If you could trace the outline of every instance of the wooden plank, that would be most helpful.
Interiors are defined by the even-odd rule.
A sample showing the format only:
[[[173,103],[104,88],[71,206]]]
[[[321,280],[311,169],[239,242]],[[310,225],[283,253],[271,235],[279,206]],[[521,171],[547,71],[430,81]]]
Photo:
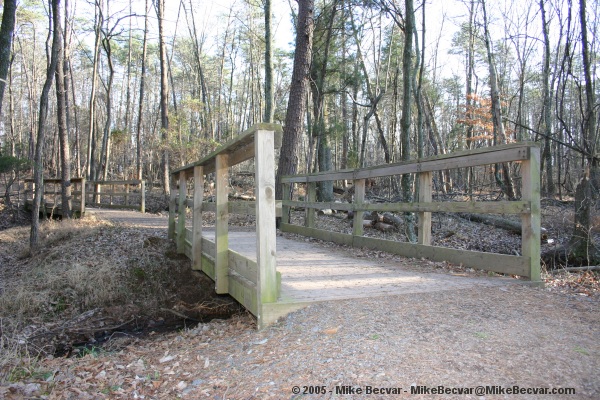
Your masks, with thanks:
[[[143,180],[112,180],[108,181],[98,180],[95,180],[91,181],[87,181],[92,184],[105,185],[140,185]]]
[[[306,207],[311,207],[317,209],[327,209],[351,211],[370,211],[393,212],[460,212],[498,214],[518,214],[530,212],[530,203],[526,201],[471,202],[439,202],[417,203],[392,203],[370,204],[362,204],[362,205],[346,203],[317,202],[313,203],[300,201],[281,201],[284,205],[301,208]]]
[[[141,184],[140,190],[141,194],[140,207],[140,212],[145,213],[146,194],[145,193],[145,181],[142,180],[140,186]]]
[[[80,216],[82,216],[85,214],[86,206],[86,183],[85,178],[80,178],[78,179],[80,187],[80,204],[79,208]]]
[[[241,201],[235,202],[229,201],[228,204],[230,214],[252,215],[256,215],[256,202],[252,201]],[[210,212],[216,212],[216,203],[212,202],[204,202],[202,210]],[[276,201],[276,216],[281,218],[282,214],[282,201]],[[189,207],[193,208],[194,201],[188,199],[187,203]]]
[[[214,281],[215,279],[215,263],[214,258],[211,257],[203,253],[202,256],[202,272],[208,276]]]
[[[410,161],[352,170],[331,171],[282,177],[282,182],[288,183],[295,182],[316,182],[330,180],[373,178],[394,175],[400,175],[408,173],[427,172],[449,169],[469,167],[512,161],[521,161],[527,159],[529,155],[529,148],[536,145],[524,143],[518,143],[452,153],[423,159],[416,161]]]
[[[354,204],[357,208],[357,210],[360,210],[360,207],[364,204],[365,196],[365,179],[359,179],[354,181],[354,188],[355,192],[354,197]],[[358,236],[362,236],[364,232],[363,220],[364,218],[364,211],[359,211],[355,211],[353,222],[353,235]]]
[[[205,254],[209,256],[214,259],[215,255],[216,247],[214,242],[209,240],[209,239],[203,237],[202,240],[202,246],[203,254]]]
[[[251,282],[255,285],[258,281],[258,269],[257,262],[242,255],[230,249],[228,254],[229,256],[229,273],[231,274],[232,271],[242,276],[246,279]]]
[[[282,224],[279,230],[286,232],[294,233],[326,241],[331,241],[337,243],[352,246],[353,235],[334,232],[305,227],[291,224]]]
[[[307,207],[305,211],[305,226],[311,228],[315,228],[315,218],[316,214],[314,208]],[[312,182],[307,184],[307,188],[306,199],[307,203],[316,203],[316,182]]]
[[[530,149],[530,159],[523,162],[521,167],[522,179],[522,199],[530,202],[531,206],[531,213],[522,214],[521,218],[522,232],[522,252],[523,256],[529,259],[528,271],[527,275],[531,281],[537,282],[541,282],[540,262],[541,230],[540,189],[540,151],[538,147]]]
[[[193,233],[192,244],[192,269],[197,270],[202,270],[202,212],[204,188],[204,175],[202,166],[196,166],[193,171],[194,181],[194,186],[193,207],[193,214],[192,229]]]
[[[287,183],[283,183],[283,191],[282,196],[283,198],[281,202],[282,206],[281,217],[281,224],[289,224],[290,208],[287,203],[287,202],[291,200],[292,192],[292,188],[293,184]]]
[[[319,239],[356,247],[364,247],[387,252],[413,258],[426,258],[436,261],[445,261],[466,266],[500,273],[524,276],[528,276],[530,262],[528,257],[452,249],[443,247],[414,244],[374,238],[349,235],[288,224],[282,225],[280,230]]]
[[[179,175],[179,186],[178,207],[177,230],[177,249],[178,253],[183,253],[184,249],[185,230],[186,214],[185,200],[187,195],[187,179],[186,172],[181,172]]]
[[[216,176],[215,180],[216,188],[216,229],[215,240],[216,244],[215,265],[215,284],[216,292],[220,294],[228,293],[228,222],[229,218],[228,205],[228,184],[229,178],[228,165],[228,154],[218,154],[216,157]]]
[[[233,138],[207,156],[196,162],[174,170],[171,174],[175,174],[181,171],[192,171],[193,167],[201,165],[205,167],[204,172],[206,174],[211,173],[215,171],[214,161],[217,155],[222,154],[228,154],[237,153],[231,158],[237,160],[238,163],[254,157],[253,151],[248,152],[248,145],[254,142],[255,134],[259,131],[271,131],[275,137],[273,143],[274,146],[281,146],[281,141],[282,127],[278,124],[263,123],[254,125],[236,137]],[[243,154],[246,154],[247,158],[239,157]]]
[[[259,316],[259,300],[256,285],[235,272],[231,272],[228,278],[229,282],[228,282],[230,290],[229,294],[255,316]]]
[[[507,274],[527,276],[529,268],[529,258],[527,257],[454,249],[436,246],[431,246],[364,237],[354,237],[354,247],[363,247],[378,250],[413,258],[426,258],[435,261],[446,261],[455,264],[462,264],[463,266],[475,268]]]
[[[431,212],[419,212],[418,217],[418,243],[422,245],[431,245]],[[432,172],[422,172],[418,174],[419,184],[418,199],[420,203],[427,203],[432,201]]]
[[[256,255],[258,268],[258,298],[261,303],[277,302],[279,290],[276,269],[276,224],[275,201],[275,183],[274,138],[271,132],[264,130],[257,130],[254,141],[256,158],[255,163],[256,222],[256,229],[257,251]]]
[[[116,204],[103,203],[99,202],[94,202],[90,203],[87,203],[93,206],[110,209],[114,209],[135,210],[139,210],[139,206],[135,206],[131,205],[128,206]]]

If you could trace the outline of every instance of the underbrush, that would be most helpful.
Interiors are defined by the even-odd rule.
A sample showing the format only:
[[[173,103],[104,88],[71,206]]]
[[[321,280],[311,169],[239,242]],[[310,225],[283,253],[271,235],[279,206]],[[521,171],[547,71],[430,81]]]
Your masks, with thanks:
[[[123,227],[90,218],[80,220],[48,221],[41,224],[39,252],[30,255],[28,248],[29,227],[17,227],[0,232],[0,380],[15,380],[18,375],[35,373],[35,359],[41,355],[71,354],[75,345],[94,343],[118,330],[133,330],[164,321],[182,304],[217,304],[225,314],[237,307],[230,299],[212,299],[211,284],[198,274],[193,272],[187,259],[177,254],[171,241],[159,236],[165,233]]]

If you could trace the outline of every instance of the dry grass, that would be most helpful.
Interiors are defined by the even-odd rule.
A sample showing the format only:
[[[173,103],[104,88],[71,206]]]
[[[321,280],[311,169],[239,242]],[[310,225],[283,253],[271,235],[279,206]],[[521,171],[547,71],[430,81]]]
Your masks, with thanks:
[[[35,359],[40,354],[52,354],[57,351],[68,350],[73,342],[93,340],[96,334],[111,327],[134,323],[142,326],[148,320],[165,318],[165,311],[182,301],[193,303],[195,299],[186,298],[186,287],[193,287],[195,291],[201,291],[201,281],[191,270],[188,260],[177,255],[171,242],[147,230],[124,227],[87,217],[82,220],[61,221],[47,221],[41,224],[39,251],[33,255],[28,251],[29,227],[18,227],[0,231],[0,380],[12,379],[35,370]]]

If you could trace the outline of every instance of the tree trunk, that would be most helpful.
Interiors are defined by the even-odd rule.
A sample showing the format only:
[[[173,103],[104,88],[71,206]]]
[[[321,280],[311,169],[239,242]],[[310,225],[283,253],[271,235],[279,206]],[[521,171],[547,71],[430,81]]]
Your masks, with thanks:
[[[143,110],[145,85],[146,69],[147,47],[148,22],[149,4],[148,0],[145,0],[145,8],[144,31],[142,50],[141,70],[139,94],[138,114],[136,132],[136,169],[137,179],[142,179],[142,140],[141,136],[142,132]]]
[[[87,163],[86,171],[88,180],[95,179],[94,152],[95,145],[94,140],[94,134],[96,118],[95,113],[95,103],[97,82],[97,78],[100,52],[101,34],[101,29],[103,22],[103,12],[101,8],[101,2],[97,2],[95,29],[94,55],[92,75],[92,84],[89,103],[89,123],[88,140]]]
[[[306,108],[306,101],[311,60],[312,56],[312,44],[314,24],[314,0],[298,0],[299,5],[294,62],[286,118],[283,133],[282,144],[276,179],[276,199],[282,199],[283,189],[281,182],[281,176],[295,174],[298,166],[298,155],[297,151],[303,127],[303,120]]]
[[[63,41],[58,39],[56,53],[57,60],[56,73],[56,87],[57,109],[57,123],[60,147],[61,176],[62,180],[61,189],[61,197],[62,217],[67,219],[71,217],[71,169],[70,164],[71,162],[67,121],[67,91],[65,83],[65,70]],[[62,31],[60,15],[60,8],[56,8],[56,23],[54,26],[54,35],[62,36]]]
[[[574,229],[570,243],[571,251],[578,263],[588,265],[598,259],[598,249],[596,249],[591,230],[592,230],[591,210],[593,206],[593,195],[598,166],[594,157],[595,153],[595,127],[596,119],[594,107],[594,99],[595,95],[591,76],[590,53],[587,35],[586,8],[585,0],[580,0],[580,13],[582,52],[585,82],[586,106],[586,117],[584,121],[584,145],[589,154],[587,162],[587,170],[576,189],[575,198],[575,206]]]
[[[265,0],[264,6],[265,22],[265,103],[264,122],[273,122],[274,114],[274,100],[273,77],[272,46],[271,19],[271,0]]]
[[[479,0],[482,6],[484,23],[483,22],[484,32],[484,39],[487,55],[490,78],[490,88],[492,113],[494,145],[507,142],[503,123],[499,89],[495,63],[493,55],[490,34],[489,32],[485,0]],[[501,166],[504,177],[504,181],[502,181],[499,175],[500,171],[500,167],[495,164],[495,176],[498,184],[510,200],[514,200],[515,196],[514,187],[510,173],[510,167],[505,163]]]
[[[34,178],[35,190],[32,208],[32,222],[30,234],[30,249],[33,254],[38,250],[39,240],[39,216],[41,203],[41,199],[43,192],[43,158],[45,127],[48,111],[48,107],[49,95],[53,81],[58,62],[58,51],[60,44],[61,37],[56,28],[60,23],[58,17],[59,14],[60,0],[51,0],[52,12],[52,21],[53,33],[52,48],[46,74],[46,78],[40,98],[39,118],[38,123],[37,141],[34,162]]]
[[[403,78],[403,99],[401,123],[401,145],[402,143],[401,156],[403,161],[408,161],[410,158],[410,134],[411,114],[413,70],[412,65],[412,42],[414,26],[414,11],[413,0],[405,0],[405,7],[406,13],[404,37],[404,45],[402,62]],[[410,174],[403,174],[401,180],[401,185],[403,197],[403,201],[408,203],[412,202],[412,180]],[[405,213],[406,235],[408,240],[413,243],[417,241],[417,237],[415,229],[415,217],[413,213]]]
[[[3,9],[2,22],[0,28],[0,118],[2,115],[2,102],[9,70],[12,47],[12,41],[16,16],[17,0],[4,0],[4,5]]]
[[[162,137],[165,147],[163,151],[161,167],[163,176],[163,191],[167,197],[170,192],[170,181],[169,152],[167,147],[169,138],[168,97],[168,71],[166,49],[164,34],[164,12],[165,0],[157,0],[157,12],[159,31],[159,49],[161,81],[160,99],[161,119],[161,127]]]
[[[550,51],[549,26],[546,16],[544,5],[544,0],[539,1],[542,18],[544,42],[544,55],[543,78],[543,118],[544,128],[543,130],[545,135],[543,156],[546,169],[546,184],[545,186],[547,195],[553,195],[555,191],[553,176],[553,171],[551,147],[552,123],[551,115],[552,111],[552,101],[551,90],[549,82],[550,72],[550,59],[551,55]]]

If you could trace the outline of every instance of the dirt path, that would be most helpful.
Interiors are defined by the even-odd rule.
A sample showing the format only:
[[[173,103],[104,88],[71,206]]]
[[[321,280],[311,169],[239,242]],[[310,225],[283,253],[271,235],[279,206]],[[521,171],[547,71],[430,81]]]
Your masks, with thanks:
[[[260,399],[291,399],[303,397],[302,392],[315,393],[308,398],[409,398],[412,384],[422,392],[441,386],[453,393],[441,395],[424,395],[417,398],[517,398],[600,399],[600,302],[596,299],[582,296],[566,295],[521,285],[468,288],[321,303],[291,314],[274,326],[257,332],[251,317],[243,316],[227,321],[215,321],[182,332],[136,340],[120,346],[116,339],[112,351],[91,353],[82,358],[44,360],[38,365],[43,377],[29,387],[30,393],[47,393],[49,398],[79,399],[94,398],[128,398],[165,399],[177,398]],[[576,394],[533,395],[534,387],[560,391],[571,387]],[[503,394],[477,396],[477,386],[487,386]],[[400,394],[367,394],[368,387],[388,389]],[[525,393],[516,396],[507,393],[516,386]],[[25,384],[11,388],[16,393],[24,393]],[[7,387],[0,397],[11,398]],[[459,388],[466,388],[467,394],[457,394]]]

